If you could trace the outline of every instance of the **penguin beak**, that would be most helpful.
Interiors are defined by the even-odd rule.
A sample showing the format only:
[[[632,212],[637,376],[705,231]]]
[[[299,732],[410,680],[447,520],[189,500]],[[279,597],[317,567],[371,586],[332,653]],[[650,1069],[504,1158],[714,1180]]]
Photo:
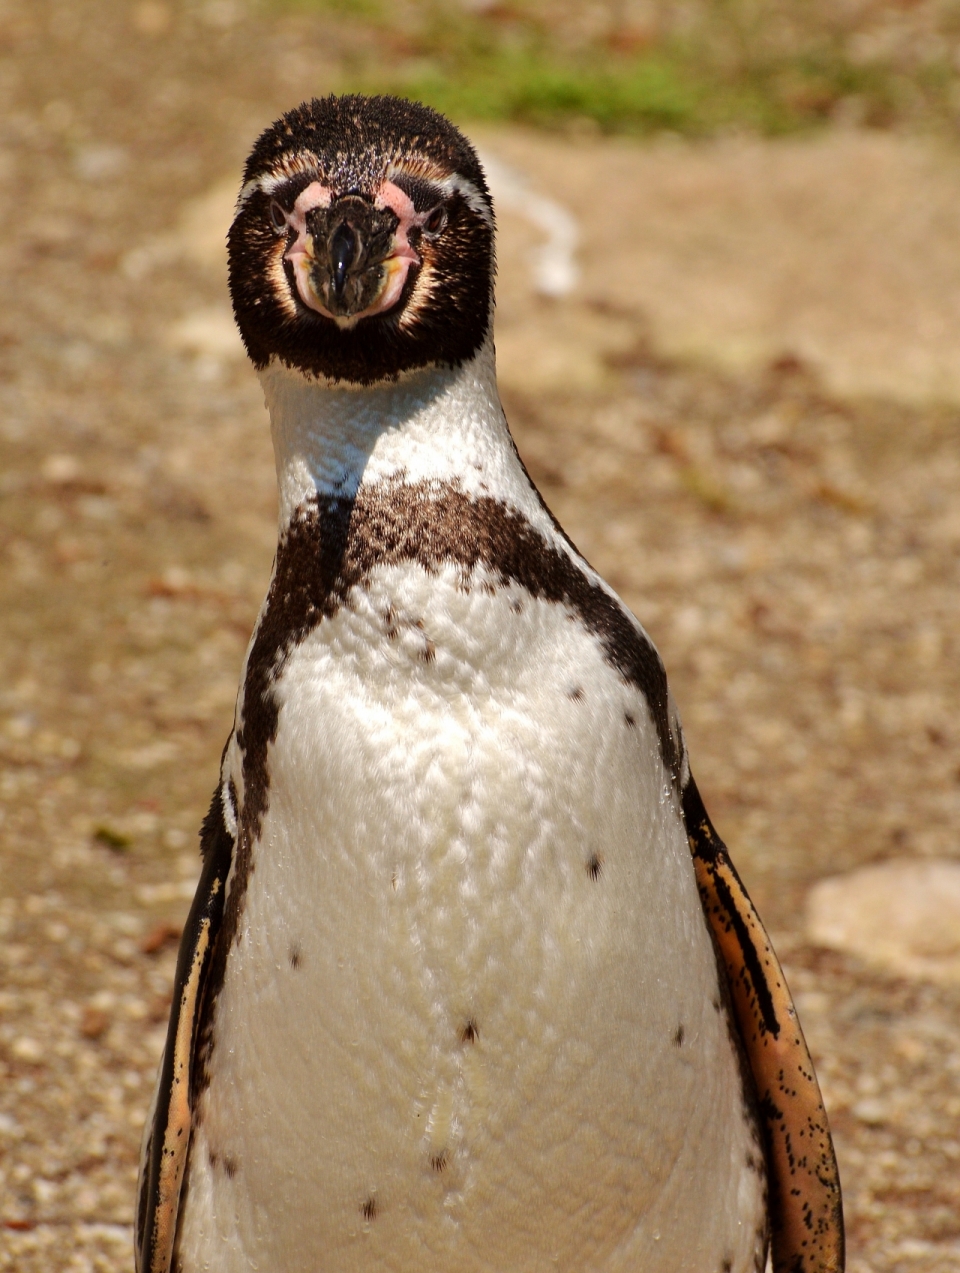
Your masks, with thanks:
[[[338,308],[346,307],[344,295],[349,268],[358,255],[359,243],[357,235],[348,223],[343,222],[336,229],[330,240],[330,272],[332,296]]]
[[[304,304],[348,329],[364,317],[387,311],[399,300],[410,267],[421,263],[394,211],[360,195],[349,194],[307,211],[297,238],[284,256],[292,264],[299,295]]]

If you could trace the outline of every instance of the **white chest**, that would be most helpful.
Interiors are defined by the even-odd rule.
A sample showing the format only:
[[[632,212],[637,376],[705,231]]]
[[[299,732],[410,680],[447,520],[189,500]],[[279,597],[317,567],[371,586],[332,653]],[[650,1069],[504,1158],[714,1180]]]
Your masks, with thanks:
[[[763,1205],[755,1148],[685,838],[644,700],[605,660],[599,643],[564,607],[474,576],[467,591],[453,564],[432,575],[410,564],[376,570],[366,588],[291,651],[277,686],[278,728],[269,756],[270,793],[238,933],[217,1006],[215,1045],[193,1150],[181,1241],[185,1270],[219,1252],[211,1268],[352,1270],[690,1269],[749,1268]]]

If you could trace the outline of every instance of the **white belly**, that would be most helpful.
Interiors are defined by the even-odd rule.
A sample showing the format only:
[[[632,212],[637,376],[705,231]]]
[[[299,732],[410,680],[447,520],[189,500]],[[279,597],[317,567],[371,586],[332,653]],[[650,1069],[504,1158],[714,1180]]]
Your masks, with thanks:
[[[217,1003],[214,1047],[193,1145],[179,1250],[183,1272],[420,1270],[511,1273],[549,1269],[713,1272],[751,1270],[764,1210],[763,1181],[686,841],[644,703],[604,660],[598,643],[562,608],[511,590],[459,592],[453,567],[438,578],[408,566],[379,572],[371,589],[318,628],[291,654],[278,687],[279,729],[269,754],[270,796],[235,946]]]

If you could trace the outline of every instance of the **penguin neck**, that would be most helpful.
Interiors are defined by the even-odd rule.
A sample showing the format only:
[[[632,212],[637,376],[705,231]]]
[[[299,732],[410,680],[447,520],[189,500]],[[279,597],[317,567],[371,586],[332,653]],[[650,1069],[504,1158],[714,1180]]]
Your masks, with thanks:
[[[362,484],[394,479],[410,482],[454,483],[463,487],[487,490],[498,468],[515,480],[519,465],[497,393],[494,346],[490,337],[473,358],[455,367],[432,367],[409,373],[397,380],[358,387],[311,378],[274,360],[260,374],[271,423],[277,470],[281,534],[296,513],[317,495],[351,499]]]

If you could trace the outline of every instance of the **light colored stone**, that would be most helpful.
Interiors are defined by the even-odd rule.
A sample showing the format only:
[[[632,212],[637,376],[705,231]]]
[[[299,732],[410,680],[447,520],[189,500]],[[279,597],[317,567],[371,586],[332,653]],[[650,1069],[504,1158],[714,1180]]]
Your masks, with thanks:
[[[899,976],[960,984],[960,862],[945,860],[901,859],[862,868],[845,875],[822,880],[811,889],[807,903],[806,932],[810,941],[817,945],[851,954]]]

